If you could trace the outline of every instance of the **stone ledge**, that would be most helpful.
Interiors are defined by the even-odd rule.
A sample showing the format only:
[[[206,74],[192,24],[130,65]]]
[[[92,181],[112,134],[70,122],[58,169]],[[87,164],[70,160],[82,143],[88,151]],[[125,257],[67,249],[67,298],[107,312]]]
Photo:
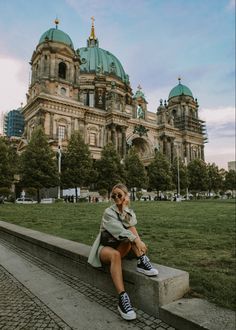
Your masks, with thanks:
[[[93,268],[87,262],[90,246],[43,233],[16,225],[0,221],[0,237],[27,251],[41,259],[46,261],[70,274],[78,277],[82,280],[112,295],[117,295],[111,280],[108,268]],[[156,264],[153,265],[159,270],[159,276],[150,278],[136,272],[136,260],[123,260],[123,270],[125,285],[134,306],[154,316],[159,316],[159,308],[176,300],[182,298],[185,293],[189,290],[189,276],[187,272]]]
[[[185,298],[171,303],[167,305],[160,307],[160,318],[165,322],[175,327],[176,329],[193,330],[235,330],[235,320],[236,315],[235,312],[228,309],[222,308],[214,304],[202,299],[196,298],[189,299]]]

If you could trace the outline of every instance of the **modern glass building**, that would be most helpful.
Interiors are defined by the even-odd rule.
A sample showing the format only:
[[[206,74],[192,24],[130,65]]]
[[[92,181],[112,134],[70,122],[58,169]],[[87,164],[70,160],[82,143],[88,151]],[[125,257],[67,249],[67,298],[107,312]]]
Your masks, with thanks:
[[[9,111],[6,115],[5,117],[4,124],[4,132],[6,136],[10,137],[14,136],[17,137],[21,137],[23,133],[24,129],[24,118],[21,112],[21,108],[17,108],[19,109]]]

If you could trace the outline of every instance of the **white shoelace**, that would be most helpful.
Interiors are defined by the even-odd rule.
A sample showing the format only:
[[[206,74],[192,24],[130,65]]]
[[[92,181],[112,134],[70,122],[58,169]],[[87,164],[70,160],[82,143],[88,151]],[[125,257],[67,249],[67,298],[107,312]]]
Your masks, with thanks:
[[[123,293],[125,294],[121,295],[121,298],[120,296],[122,306],[125,312],[128,313],[128,312],[133,310],[131,305],[129,297],[127,293]]]
[[[152,268],[152,266],[150,262],[148,257],[145,255],[143,255],[140,259],[141,261],[148,270],[151,270]]]

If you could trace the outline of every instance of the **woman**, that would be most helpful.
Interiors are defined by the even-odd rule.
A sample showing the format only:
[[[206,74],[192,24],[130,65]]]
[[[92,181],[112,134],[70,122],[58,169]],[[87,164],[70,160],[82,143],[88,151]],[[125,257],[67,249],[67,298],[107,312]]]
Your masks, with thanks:
[[[126,320],[132,320],[136,318],[136,314],[133,309],[128,295],[125,291],[122,273],[122,268],[121,259],[132,249],[137,257],[137,271],[149,276],[156,276],[159,272],[153,268],[146,254],[147,248],[144,242],[141,240],[135,227],[137,223],[135,213],[128,207],[129,201],[128,190],[126,186],[120,183],[113,187],[111,196],[115,203],[106,209],[103,216],[99,233],[91,249],[88,261],[93,267],[100,267],[104,264],[110,264],[110,271],[113,282],[119,297],[118,309],[122,317]]]

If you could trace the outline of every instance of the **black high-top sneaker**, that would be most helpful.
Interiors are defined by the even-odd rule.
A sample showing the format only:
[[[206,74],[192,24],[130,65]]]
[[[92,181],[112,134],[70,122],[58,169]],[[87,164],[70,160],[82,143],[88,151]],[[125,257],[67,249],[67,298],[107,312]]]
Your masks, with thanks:
[[[131,304],[130,301],[128,294],[125,292],[121,292],[119,296],[119,302],[118,309],[122,318],[126,320],[132,320],[136,319],[136,314],[133,309]]]
[[[145,255],[141,255],[143,256],[138,257],[137,267],[137,271],[142,273],[148,276],[154,276],[158,275],[158,270],[152,267],[151,262],[150,264],[149,258]]]

